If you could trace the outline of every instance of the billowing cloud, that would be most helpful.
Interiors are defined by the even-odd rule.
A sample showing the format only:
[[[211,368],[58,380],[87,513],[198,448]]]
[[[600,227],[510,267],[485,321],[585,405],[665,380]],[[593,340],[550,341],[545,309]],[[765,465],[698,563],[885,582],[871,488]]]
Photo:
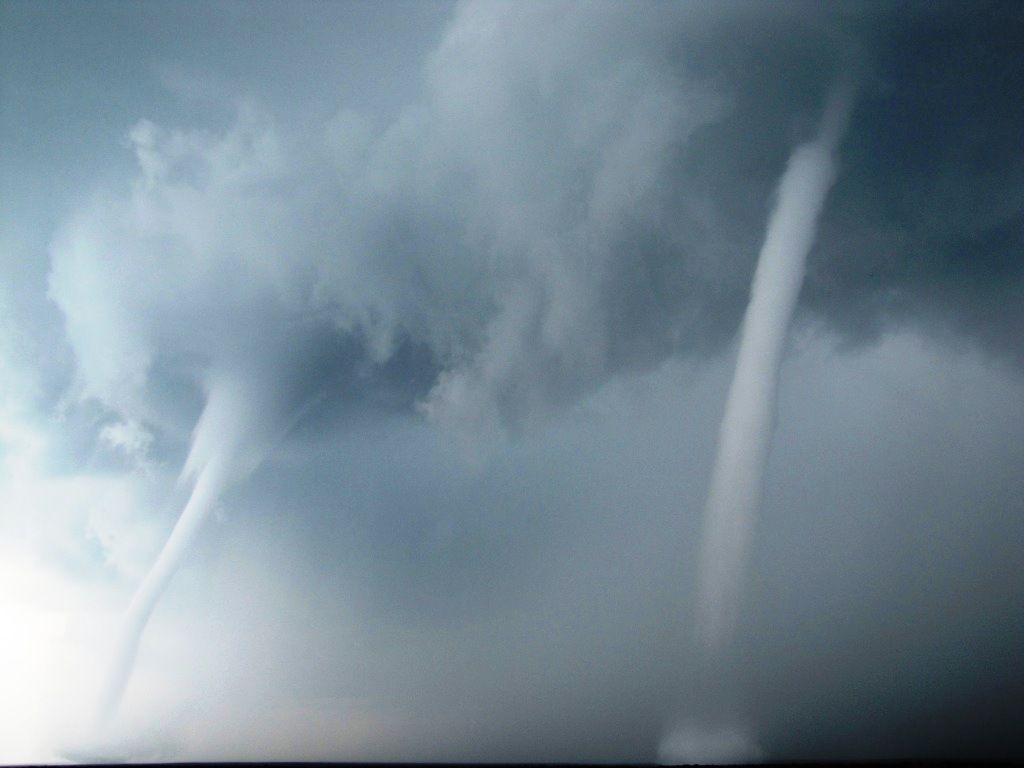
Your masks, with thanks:
[[[140,170],[129,194],[100,198],[68,224],[55,244],[51,293],[66,315],[85,392],[126,409],[161,375],[192,375],[226,357],[264,359],[320,332],[339,336],[333,355],[318,345],[309,355],[374,369],[405,346],[421,348],[419,387],[410,393],[435,420],[510,423],[585,391],[625,368],[648,367],[674,353],[726,341],[738,322],[770,191],[792,140],[809,127],[829,75],[856,57],[869,73],[867,95],[854,113],[845,177],[808,282],[808,305],[845,330],[909,316],[945,315],[969,334],[979,333],[974,302],[1021,289],[1020,264],[1004,234],[1021,213],[1019,163],[971,163],[969,153],[1001,158],[1008,149],[1001,131],[961,144],[965,121],[922,117],[887,127],[894,105],[914,98],[926,114],[948,97],[966,99],[962,68],[938,65],[919,89],[900,56],[937,57],[950,14],[915,12],[917,25],[908,33],[888,11],[868,19],[842,8],[829,11],[663,8],[640,15],[612,5],[460,5],[440,45],[427,60],[423,97],[387,126],[347,107],[320,127],[293,126],[248,104],[226,128],[170,129],[142,120],[128,134]],[[1007,139],[1021,118],[1006,75],[991,63],[976,72]],[[970,298],[951,307],[942,300],[969,288],[941,282],[974,264]],[[904,155],[923,143],[934,148],[935,169],[920,171]],[[998,18],[994,11],[961,46],[970,58]],[[879,261],[897,237],[918,256]],[[950,178],[988,174],[952,189]],[[730,36],[738,41],[717,58],[713,55]],[[886,33],[864,30],[879,22]]]

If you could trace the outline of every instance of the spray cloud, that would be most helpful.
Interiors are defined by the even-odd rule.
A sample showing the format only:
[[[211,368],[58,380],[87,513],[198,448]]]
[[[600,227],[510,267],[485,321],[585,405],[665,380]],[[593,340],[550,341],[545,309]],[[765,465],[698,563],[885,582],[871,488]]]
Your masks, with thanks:
[[[851,100],[851,86],[844,82],[833,88],[817,137],[794,150],[779,184],[776,207],[772,212],[752,283],[750,299],[743,321],[736,367],[719,432],[718,448],[705,509],[705,526],[700,557],[697,611],[695,628],[698,645],[713,655],[731,640],[735,626],[746,553],[760,499],[764,471],[772,433],[780,360],[787,332],[804,277],[806,257],[814,241],[818,220],[828,192],[836,178],[836,152],[847,123]]]

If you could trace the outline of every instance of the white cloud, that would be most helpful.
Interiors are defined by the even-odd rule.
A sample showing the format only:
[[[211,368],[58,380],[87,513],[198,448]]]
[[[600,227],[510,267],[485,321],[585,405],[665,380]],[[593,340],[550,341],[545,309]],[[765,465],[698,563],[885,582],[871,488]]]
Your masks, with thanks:
[[[487,410],[505,423],[545,409],[547,403],[595,386],[623,365],[616,351],[635,328],[608,313],[618,273],[646,255],[616,244],[636,226],[661,227],[659,184],[694,130],[722,115],[723,101],[667,66],[661,56],[668,42],[662,29],[615,6],[501,5],[463,5],[427,67],[428,90],[396,122],[376,135],[368,118],[344,109],[318,130],[282,130],[255,106],[246,104],[228,129],[167,129],[143,119],[128,133],[141,171],[128,196],[99,198],[69,223],[53,246],[51,294],[65,314],[85,393],[135,418],[148,416],[144,397],[152,365],[184,360],[201,371],[232,355],[262,356],[276,344],[290,344],[276,329],[328,322],[361,340],[370,363],[384,363],[405,338],[429,345],[436,369],[449,371],[429,398],[426,413],[439,421],[472,422]],[[664,11],[666,25],[678,24],[675,11]],[[621,36],[621,25],[633,27],[634,38]],[[453,381],[467,395],[454,397]]]
[[[127,457],[141,462],[145,459],[153,441],[153,435],[136,421],[116,421],[103,426],[99,433],[99,440],[106,443],[112,448],[123,452]]]

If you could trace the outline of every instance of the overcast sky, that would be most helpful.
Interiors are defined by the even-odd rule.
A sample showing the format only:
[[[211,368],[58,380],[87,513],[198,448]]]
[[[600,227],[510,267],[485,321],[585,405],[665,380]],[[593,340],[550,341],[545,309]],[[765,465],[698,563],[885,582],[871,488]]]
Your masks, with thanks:
[[[1024,8],[1015,3],[801,3],[95,2],[0,2],[0,761],[321,759],[336,760],[652,761],[681,754],[701,759],[1024,756],[1024,152]],[[692,641],[703,508],[754,266],[790,151],[813,137],[831,85],[845,76],[857,89],[782,362],[776,421],[725,685],[709,679]],[[153,614],[117,714],[100,726],[91,719],[129,602],[189,498],[190,472],[223,465],[223,488]],[[669,734],[684,734],[682,752],[664,752]]]

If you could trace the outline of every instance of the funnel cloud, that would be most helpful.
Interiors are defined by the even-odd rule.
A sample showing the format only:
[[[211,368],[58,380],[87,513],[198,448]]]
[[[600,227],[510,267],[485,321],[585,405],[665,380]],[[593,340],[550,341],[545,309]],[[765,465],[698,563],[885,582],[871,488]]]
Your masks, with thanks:
[[[728,393],[705,510],[705,527],[701,550],[699,587],[695,629],[698,641],[710,655],[722,652],[735,630],[746,557],[758,511],[773,428],[782,353],[803,280],[807,255],[813,245],[821,212],[837,174],[837,149],[846,127],[852,94],[849,86],[838,86],[831,95],[817,138],[793,151],[781,180],[752,283],[750,300],[741,327],[736,369]]]
[[[191,489],[188,501],[159,555],[132,597],[114,658],[100,701],[100,716],[103,723],[114,715],[132,671],[145,628],[159,599],[212,509],[232,481],[242,479],[245,473],[240,464],[240,451],[244,448],[252,453],[254,446],[241,443],[255,439],[246,428],[256,417],[258,402],[237,382],[218,377],[211,383],[207,401],[193,435],[193,443],[179,481],[189,484]]]

